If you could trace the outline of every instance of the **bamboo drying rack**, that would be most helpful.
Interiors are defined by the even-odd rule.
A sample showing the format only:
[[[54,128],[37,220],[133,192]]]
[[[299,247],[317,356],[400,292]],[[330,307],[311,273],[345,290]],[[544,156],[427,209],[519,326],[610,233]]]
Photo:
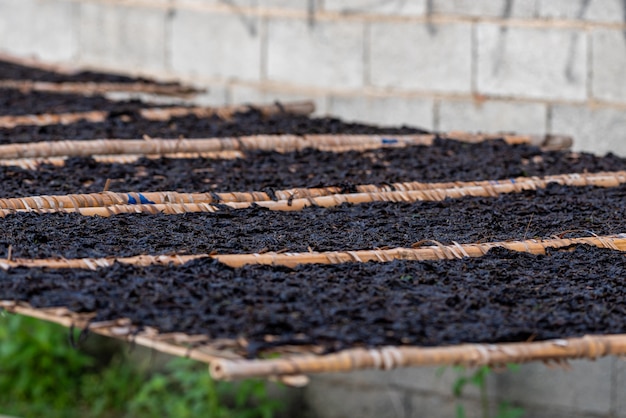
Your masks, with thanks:
[[[9,88],[27,91],[37,91],[84,94],[98,94],[110,92],[132,92],[184,97],[205,91],[205,90],[178,84],[178,82],[170,84],[160,84],[150,81],[139,81],[122,83],[102,82],[49,82],[20,79],[0,80],[0,88]],[[35,59],[19,57],[0,52],[0,60],[5,62],[67,76],[74,76],[82,70],[59,64],[46,63]]]
[[[56,308],[36,309],[27,304],[0,300],[0,309],[59,324],[68,327],[88,328],[91,332],[132,342],[158,351],[207,363],[214,379],[229,380],[249,378],[276,378],[288,384],[303,385],[308,382],[307,375],[332,372],[344,372],[368,369],[389,370],[402,367],[445,365],[462,365],[472,367],[485,365],[499,367],[512,363],[522,363],[537,361],[560,363],[572,359],[595,359],[606,356],[626,356],[626,335],[586,335],[582,337],[558,339],[534,342],[486,344],[467,344],[433,347],[405,346],[388,346],[376,348],[353,348],[330,354],[319,355],[320,347],[279,347],[266,354],[280,354],[281,358],[249,360],[242,358],[241,342],[233,340],[212,340],[204,335],[160,334],[153,328],[138,330],[127,318],[90,324],[93,314],[76,314],[63,307]]]
[[[372,348],[354,348],[331,354],[319,355],[321,348],[314,346],[295,346],[275,347],[264,354],[281,354],[281,358],[265,360],[248,360],[241,358],[246,349],[241,340],[213,340],[204,335],[162,334],[152,328],[140,330],[125,318],[97,323],[90,323],[95,314],[76,314],[65,308],[34,309],[27,304],[0,300],[1,309],[57,323],[69,327],[87,328],[91,331],[102,335],[122,339],[173,355],[195,359],[209,364],[212,376],[217,379],[226,380],[260,377],[277,378],[288,384],[301,385],[307,382],[306,375],[328,372],[343,372],[365,369],[388,369],[432,365],[500,366],[510,363],[521,363],[533,361],[558,362],[570,359],[588,358],[593,359],[609,355],[626,356],[626,335],[588,335],[583,337],[524,343],[468,344],[434,347],[401,346]],[[18,266],[60,268],[91,268],[109,266],[115,261],[141,265],[157,261],[161,263],[182,263],[198,257],[213,257],[229,265],[238,267],[247,263],[293,265],[302,262],[336,263],[341,262],[391,261],[394,257],[413,260],[449,259],[480,256],[495,247],[541,254],[548,248],[566,247],[583,244],[626,251],[626,237],[615,236],[523,241],[444,246],[440,245],[411,249],[361,251],[312,254],[263,254],[219,256],[202,255],[188,256],[144,256],[121,259],[77,260],[16,260],[0,263],[3,268]]]
[[[193,115],[203,118],[214,116],[227,120],[232,119],[235,114],[255,109],[259,111],[266,116],[283,112],[295,114],[310,115],[314,110],[314,104],[310,101],[304,101],[281,104],[244,105],[213,107],[158,107],[138,109],[137,111],[143,118],[154,121],[164,121],[174,117],[179,117]],[[91,122],[104,122],[111,113],[110,111],[93,111],[49,114],[41,114],[0,116],[0,128],[7,128],[11,129],[22,125],[41,126],[56,124],[71,124],[83,120]]]
[[[87,258],[77,259],[56,258],[42,259],[28,259],[18,258],[0,259],[0,268],[6,270],[17,267],[38,268],[70,268],[95,270],[112,266],[115,262],[138,266],[161,265],[179,265],[202,258],[211,258],[231,267],[237,268],[246,265],[264,265],[294,267],[303,264],[337,264],[351,262],[389,262],[395,260],[423,261],[460,259],[466,257],[481,257],[494,248],[502,248],[514,251],[536,254],[544,254],[548,248],[556,249],[579,245],[588,245],[620,251],[626,251],[626,234],[573,238],[563,238],[533,239],[517,241],[502,241],[498,242],[461,244],[455,242],[451,245],[444,245],[432,241],[433,245],[427,245],[430,241],[420,243],[413,248],[376,249],[364,250],[293,253],[278,253],[274,252],[246,254],[206,254],[184,255],[142,255],[126,257]]]
[[[520,177],[512,179],[460,182],[441,182],[433,183],[411,182],[393,183],[379,186],[372,184],[354,186],[358,194],[375,194],[386,193],[386,196],[406,196],[406,200],[431,200],[445,198],[458,198],[466,196],[495,196],[506,193],[518,193],[523,191],[544,188],[551,182],[572,187],[592,186],[603,187],[616,187],[626,182],[626,171],[582,173],[528,177]],[[31,211],[86,208],[99,208],[149,202],[161,205],[176,204],[185,205],[194,204],[245,203],[276,202],[268,193],[260,191],[248,192],[195,193],[165,192],[130,192],[124,193],[108,192],[62,195],[47,195],[16,198],[0,198],[0,209],[19,211]],[[345,194],[339,186],[317,188],[294,188],[274,191],[273,193],[278,202],[290,202],[297,207],[303,198],[314,204],[318,203],[314,199],[321,197]],[[418,192],[411,195],[405,192]]]
[[[626,355],[626,335],[602,335],[534,342],[495,344],[466,344],[443,347],[400,347],[356,348],[319,356],[320,347],[281,347],[274,349],[285,357],[258,361],[242,359],[242,342],[231,340],[212,340],[207,336],[194,336],[182,334],[160,334],[154,329],[138,330],[127,318],[93,324],[94,314],[76,314],[66,308],[36,309],[24,303],[0,301],[1,309],[69,326],[87,328],[99,334],[124,339],[174,355],[192,358],[209,364],[212,375],[218,379],[233,379],[253,377],[276,377],[301,384],[300,376],[315,373],[431,365],[497,366],[532,361],[556,362],[578,358],[596,358],[609,355]],[[0,200],[4,214],[17,210],[49,211],[57,209],[114,213],[119,210],[179,212],[189,210],[216,210],[210,203],[226,203],[233,207],[246,207],[252,202],[259,202],[275,209],[292,210],[312,204],[330,206],[347,201],[355,203],[380,200],[402,201],[429,200],[468,195],[488,196],[544,187],[549,181],[574,186],[592,185],[610,187],[626,182],[626,172],[617,172],[514,179],[495,182],[415,183],[400,183],[389,186],[362,185],[356,188],[359,193],[339,195],[340,188],[292,189],[277,192],[278,201],[274,201],[265,193],[223,193],[218,195],[200,194],[184,194],[169,192],[116,194],[112,193],[65,196],[44,196]],[[374,261],[451,259],[484,255],[490,248],[499,247],[539,254],[548,249],[583,244],[626,251],[626,235],[614,236],[498,242],[481,244],[423,245],[412,248],[315,253],[286,253],[160,256],[145,255],[136,257],[68,260],[64,259],[11,259],[0,261],[0,268],[24,267],[87,268],[107,267],[116,262],[139,265],[160,264],[179,264],[202,257],[211,257],[235,268],[246,264],[293,265],[304,263],[329,263]],[[289,151],[311,146],[310,138],[292,137],[288,139],[264,137],[249,140],[245,138],[189,141],[184,140],[110,141],[72,141],[58,143],[0,146],[0,164],[22,164],[26,167],[33,167],[44,159],[53,164],[63,164],[63,157],[74,155],[95,156],[98,161],[131,160],[140,156],[239,156],[245,149],[266,149]],[[119,89],[164,94],[174,92],[143,84],[89,83],[74,83],[0,82],[0,87],[30,90],[98,93]],[[383,146],[402,146],[432,143],[436,135],[423,135],[411,140],[393,135],[337,141],[337,137],[315,142],[315,147],[336,151],[373,149]],[[70,123],[82,120],[97,122],[105,120],[109,112],[90,112],[0,117],[0,127]],[[453,132],[444,135],[471,143],[500,137],[511,144],[533,144],[549,149],[569,148],[572,139],[559,136],[492,136]],[[197,108],[140,109],[141,117],[153,120],[164,120],[184,115],[232,117],[235,112],[244,111],[249,107]],[[293,106],[267,106],[259,109],[266,114],[284,111],[307,114],[313,111],[311,102]]]

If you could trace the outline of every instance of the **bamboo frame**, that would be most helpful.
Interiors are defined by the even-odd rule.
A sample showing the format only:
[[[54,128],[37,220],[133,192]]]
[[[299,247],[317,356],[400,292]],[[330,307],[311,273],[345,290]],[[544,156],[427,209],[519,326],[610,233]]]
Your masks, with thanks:
[[[230,340],[213,341],[206,335],[160,334],[154,329],[139,331],[127,318],[99,323],[90,323],[95,314],[76,314],[65,308],[34,309],[27,304],[0,300],[0,308],[13,312],[57,323],[67,327],[89,328],[92,332],[129,341],[173,355],[195,359],[209,364],[211,374],[215,379],[226,380],[258,377],[279,379],[289,384],[305,385],[308,379],[302,375],[329,372],[343,372],[366,369],[379,369],[388,370],[401,367],[435,365],[500,366],[510,363],[522,363],[531,361],[558,362],[569,359],[596,358],[609,355],[626,355],[626,335],[602,335],[534,342],[489,344],[464,344],[452,346],[429,347],[404,346],[372,348],[354,348],[327,355],[313,355],[320,350],[315,346],[299,347],[278,347],[269,352],[287,354],[282,358],[266,360],[243,360],[238,352],[243,352],[240,341]],[[626,238],[621,237],[599,237],[494,243],[429,247],[403,250],[413,254],[410,259],[417,259],[416,253],[424,255],[424,259],[459,258],[466,256],[479,256],[495,246],[537,253],[543,252],[547,247],[586,244],[626,251]],[[394,250],[382,250],[370,252],[344,252],[345,261],[391,260],[380,255]],[[200,257],[196,256],[161,256],[161,262],[168,258],[174,262],[184,262],[183,257]],[[335,262],[342,257],[336,254],[325,261]],[[275,254],[270,257],[297,257],[292,254]],[[265,255],[252,255],[253,259],[257,260]],[[55,260],[68,263],[73,260]],[[48,266],[58,268],[58,264]]]
[[[540,177],[520,177],[513,179],[460,182],[446,182],[430,183],[412,182],[394,183],[381,186],[370,184],[354,186],[358,193],[395,193],[399,195],[410,191],[417,192],[434,191],[427,194],[413,194],[419,200],[428,200],[428,198],[474,196],[494,196],[505,193],[514,193],[546,187],[550,182],[568,186],[577,187],[587,186],[614,187],[626,183],[626,171],[563,174]],[[0,209],[8,209],[17,211],[50,210],[69,208],[103,207],[130,204],[134,202],[150,201],[156,204],[209,204],[243,202],[271,202],[273,197],[263,191],[245,192],[200,193],[183,193],[167,191],[163,192],[120,193],[107,192],[84,194],[56,195],[47,195],[16,198],[0,198]],[[274,191],[277,201],[287,201],[297,199],[310,199],[341,194],[341,188],[332,186],[320,188],[294,188]],[[233,151],[233,157],[237,156],[238,151]]]
[[[91,332],[131,342],[172,355],[188,358],[207,363],[212,377],[218,380],[229,380],[249,378],[277,378],[287,383],[306,384],[308,380],[304,376],[318,373],[341,372],[370,369],[390,370],[394,368],[442,365],[460,365],[475,367],[484,365],[499,367],[512,363],[525,363],[533,361],[553,362],[558,363],[572,359],[595,359],[609,355],[626,356],[626,335],[586,335],[582,337],[558,339],[535,342],[484,344],[465,344],[435,347],[403,346],[388,346],[376,348],[354,348],[326,355],[315,355],[316,347],[298,347],[293,350],[272,351],[285,354],[282,358],[247,360],[236,352],[241,348],[239,342],[232,340],[211,340],[207,335],[159,334],[157,330],[151,328],[138,332],[129,320],[125,319],[89,324],[94,314],[76,314],[63,307],[56,308],[36,309],[25,303],[17,303],[10,301],[0,301],[0,309],[59,324],[66,327],[88,328]]]
[[[41,259],[0,259],[0,268],[6,270],[17,267],[40,268],[72,268],[93,270],[112,266],[115,262],[138,266],[161,265],[180,265],[196,259],[211,258],[236,269],[245,265],[265,265],[293,267],[302,264],[336,264],[350,262],[389,262],[395,260],[407,260],[416,261],[460,259],[466,257],[481,257],[493,248],[503,248],[514,251],[536,254],[545,254],[547,248],[560,248],[583,244],[620,251],[626,251],[626,234],[575,238],[552,238],[540,240],[532,239],[528,240],[481,243],[442,245],[425,245],[414,248],[404,248],[364,250],[294,253],[232,254],[159,255],[143,255],[127,257],[117,257],[70,259],[59,258]]]
[[[266,360],[243,360],[219,359],[210,363],[210,371],[213,378],[223,380],[276,376],[306,375],[315,373],[342,372],[367,369],[376,369],[389,370],[400,367],[446,365],[461,365],[473,367],[486,365],[491,366],[503,366],[510,363],[523,363],[532,361],[557,362],[565,360],[586,358],[595,359],[609,355],[620,356],[626,355],[626,335],[587,335],[579,338],[558,339],[538,342],[485,344],[464,344],[453,346],[429,347],[420,347],[390,346],[372,349],[358,348],[346,350],[338,353],[319,356],[310,355]]]
[[[175,356],[190,358],[205,363],[209,363],[218,359],[232,359],[241,358],[231,350],[237,346],[236,342],[226,340],[212,341],[206,336],[197,335],[191,336],[180,333],[159,334],[154,328],[138,332],[137,327],[133,326],[128,319],[122,318],[116,320],[103,322],[90,322],[95,315],[75,313],[64,307],[36,309],[25,303],[0,300],[0,308],[12,313],[20,314],[58,324],[68,328],[75,327],[82,329],[88,328],[90,332],[109,337],[125,340]]]
[[[193,115],[204,118],[216,115],[223,119],[229,120],[237,113],[244,112],[254,108],[266,116],[284,112],[306,115],[311,114],[315,109],[314,103],[310,101],[301,101],[282,104],[244,105],[213,107],[159,107],[138,109],[139,114],[146,119],[156,121],[164,121],[174,117]],[[17,126],[26,125],[40,126],[56,124],[69,124],[84,120],[91,122],[102,122],[108,118],[110,111],[101,111],[76,112],[53,114],[16,115],[0,116],[0,128],[7,128],[11,129]]]
[[[113,92],[144,93],[167,96],[184,97],[188,97],[201,92],[203,90],[177,84],[158,84],[144,81],[128,82],[49,82],[26,80],[0,80],[0,88],[7,89],[14,89],[28,92],[32,91],[56,93],[66,93],[86,95],[103,94]]]
[[[40,158],[101,155],[122,155],[155,154],[161,155],[181,153],[197,153],[252,150],[272,150],[280,152],[296,151],[308,148],[335,151],[375,149],[388,146],[399,147],[418,145],[431,145],[437,136],[433,134],[424,134],[420,135],[264,135],[222,138],[190,139],[142,139],[128,140],[110,139],[38,142],[22,144],[10,144],[0,145],[0,159]],[[502,138],[510,144],[527,143],[534,140],[531,136],[468,135],[448,138],[469,142],[477,142],[494,139]]]

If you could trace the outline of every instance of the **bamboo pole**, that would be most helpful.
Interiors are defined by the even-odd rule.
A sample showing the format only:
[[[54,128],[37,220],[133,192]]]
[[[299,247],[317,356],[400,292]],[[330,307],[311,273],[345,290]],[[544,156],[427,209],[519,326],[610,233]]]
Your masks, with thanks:
[[[512,251],[525,252],[533,254],[545,254],[547,248],[559,248],[583,244],[595,246],[601,248],[608,248],[620,251],[626,251],[626,236],[606,236],[575,238],[568,239],[558,238],[539,240],[530,240],[484,243],[441,245],[434,245],[415,248],[399,248],[384,250],[365,250],[299,253],[276,253],[216,255],[212,257],[223,263],[235,268],[247,265],[277,265],[289,267],[294,267],[301,264],[335,264],[351,262],[387,262],[395,260],[425,261],[430,260],[443,260],[460,259],[466,257],[480,257],[486,254],[491,248],[504,248]]]
[[[194,139],[151,139],[121,140],[109,139],[73,141],[39,142],[33,143],[0,145],[0,158],[8,159],[27,158],[44,158],[66,156],[117,155],[121,154],[126,155],[188,153],[217,152],[229,150],[246,150],[251,149],[293,151],[310,147],[317,148],[343,146],[353,146],[361,149],[369,145],[377,147],[385,145],[386,137],[382,136],[350,135],[309,135],[305,136],[291,135],[261,135],[255,136],[220,138]],[[418,135],[395,138],[390,145],[403,147],[406,143],[427,144],[431,143],[434,137],[430,135]]]
[[[236,268],[248,265],[277,265],[291,267],[303,264],[335,264],[351,262],[389,262],[395,260],[405,260],[416,261],[460,259],[466,257],[481,257],[494,248],[504,248],[509,250],[534,254],[545,254],[547,248],[560,248],[583,244],[620,251],[626,251],[626,234],[575,238],[552,238],[540,240],[535,239],[518,241],[443,245],[426,245],[415,248],[398,248],[382,250],[364,250],[294,253],[230,254],[160,255],[143,255],[127,257],[86,258],[78,259],[53,258],[47,259],[25,259],[21,258],[0,260],[0,268],[6,270],[17,267],[40,268],[73,268],[94,270],[98,268],[105,268],[117,263],[139,266],[160,265],[180,265],[200,258],[213,258],[226,265]]]
[[[309,115],[315,111],[315,104],[311,101],[295,101],[282,104],[241,105],[218,107],[180,107],[158,108],[148,108],[140,110],[141,116],[149,120],[162,121],[175,117],[194,115],[200,118],[206,118],[216,115],[223,119],[232,119],[235,114],[248,111],[252,109],[258,110],[263,116],[269,116],[285,112],[286,113],[300,115]]]
[[[42,92],[75,94],[86,95],[103,94],[113,92],[145,93],[158,95],[182,97],[187,97],[202,92],[202,90],[177,84],[159,84],[141,81],[133,82],[73,82],[69,81],[61,82],[50,82],[26,80],[0,80],[0,88],[5,89],[14,89],[28,92],[33,91]]]
[[[210,363],[210,371],[213,378],[220,380],[227,380],[247,378],[335,372],[344,372],[367,369],[376,369],[389,370],[400,367],[446,365],[483,366],[503,366],[510,363],[523,363],[533,361],[542,361],[546,362],[585,358],[594,359],[610,355],[626,355],[626,335],[588,335],[578,338],[559,339],[537,342],[486,344],[464,344],[453,346],[427,347],[390,346],[371,349],[357,348],[320,356],[310,355],[264,360],[233,360],[219,359]]]
[[[72,124],[82,120],[95,123],[104,121],[109,113],[105,111],[88,111],[84,112],[79,112],[52,114],[41,114],[0,116],[0,128],[12,129],[18,126],[30,125],[33,126],[40,126],[60,124]]]
[[[205,193],[195,193],[187,194],[172,192],[134,193],[123,194],[106,192],[95,194],[56,196],[45,196],[5,199],[0,200],[0,216],[4,217],[15,212],[27,211],[43,214],[57,212],[69,213],[74,212],[87,216],[99,216],[106,217],[123,213],[177,214],[199,212],[216,212],[221,210],[217,203],[235,209],[242,209],[257,205],[271,210],[284,211],[298,211],[310,206],[333,207],[346,203],[355,204],[378,202],[398,202],[439,201],[449,198],[459,198],[467,196],[496,196],[501,193],[512,193],[544,187],[550,182],[542,179],[518,182],[509,180],[478,185],[446,188],[425,188],[420,182],[415,186],[418,190],[384,191],[322,195],[326,191],[335,191],[331,189],[302,189],[301,193],[310,193],[309,197],[295,198],[295,193],[287,192],[288,198],[280,200],[269,200],[270,196],[262,192],[236,192],[213,195]],[[600,176],[566,175],[557,177],[557,182],[574,186],[592,185],[610,187],[624,183],[623,174],[605,176],[603,172]]]
[[[112,164],[114,163],[121,164],[129,164],[134,163],[141,158],[153,159],[164,158],[169,158],[192,159],[198,158],[211,159],[226,159],[245,158],[244,154],[240,151],[233,150],[229,151],[197,153],[152,154],[141,155],[139,154],[131,155],[95,155],[91,156],[96,162]],[[65,165],[66,157],[52,157],[50,158],[29,158],[7,159],[0,159],[0,166],[14,166],[29,170],[36,170],[40,165],[47,164],[61,167]]]
[[[175,356],[188,358],[206,363],[211,363],[219,358],[234,359],[241,357],[231,351],[215,349],[209,345],[203,346],[196,343],[210,340],[207,336],[189,336],[181,333],[171,334],[159,334],[156,330],[138,331],[137,327],[133,326],[129,320],[122,318],[116,320],[99,323],[91,323],[95,313],[81,314],[75,313],[64,307],[36,309],[25,303],[17,303],[10,301],[0,301],[0,308],[10,312],[58,324],[65,327],[75,327],[81,329],[88,328],[90,332],[105,336],[124,340]]]
[[[266,116],[283,112],[307,115],[314,111],[314,103],[309,101],[295,102],[282,104],[225,106],[221,107],[161,107],[138,109],[139,114],[148,120],[161,121],[168,120],[173,117],[180,117],[190,115],[201,117],[209,117],[215,115],[227,120],[232,118],[236,113],[248,111],[253,108],[259,111]],[[40,126],[56,124],[71,124],[83,120],[91,122],[102,122],[108,118],[110,111],[87,111],[56,114],[45,114],[0,116],[0,128],[13,128],[17,126],[26,125]]]
[[[109,206],[97,207],[62,207],[51,209],[32,209],[17,210],[17,212],[32,212],[41,214],[62,212],[60,213],[78,213],[85,216],[93,216],[108,217],[119,214],[132,213],[165,214],[172,215],[177,214],[203,212],[216,212],[221,209],[217,206],[201,203],[197,204],[193,203],[187,204],[164,204],[140,203],[138,204],[114,204]],[[233,202],[224,204],[236,209],[248,207],[252,204],[248,202],[237,203]],[[14,209],[0,209],[0,217],[4,217],[16,212]]]
[[[448,192],[442,191],[438,194],[415,194],[425,200],[445,192],[445,197],[478,196],[494,196],[505,193],[514,193],[546,187],[550,182],[573,187],[591,186],[606,187],[616,187],[626,182],[626,170],[616,172],[582,173],[552,175],[541,177],[520,177],[513,179],[461,182],[443,182],[433,183],[411,182],[394,183],[380,186],[372,184],[354,186],[359,193],[400,193],[411,191],[415,192],[443,189],[453,189]],[[48,195],[14,198],[0,198],[0,209],[23,210],[98,207],[132,204],[139,202],[152,202],[156,204],[178,204],[201,203],[214,204],[219,203],[272,201],[272,196],[262,191],[246,192],[200,193],[184,193],[166,191],[162,192],[126,192],[122,193],[108,192],[62,195]],[[340,187],[331,186],[319,188],[294,188],[274,191],[274,196],[280,201],[287,201],[297,199],[308,199],[343,194]]]
[[[509,144],[514,145],[527,144],[542,147],[546,150],[560,150],[572,148],[573,140],[571,137],[564,135],[523,135],[503,134],[499,137],[503,139]],[[472,143],[475,142],[480,142],[482,134],[471,133],[460,131],[451,131],[444,135],[458,140]],[[497,136],[492,134],[492,138]]]
[[[36,158],[46,158],[64,156],[119,155],[156,154],[194,153],[252,150],[272,150],[282,152],[295,151],[310,148],[325,150],[367,150],[390,146],[399,147],[418,145],[431,145],[436,137],[432,134],[420,135],[264,135],[222,138],[190,139],[172,139],[124,140],[108,139],[42,142],[0,145],[0,158],[5,159]],[[473,142],[489,140],[502,137],[496,136],[478,135],[473,137]],[[515,143],[523,138],[530,141],[529,137],[509,136],[503,138],[509,142]],[[459,139],[465,141],[469,137],[464,137]]]

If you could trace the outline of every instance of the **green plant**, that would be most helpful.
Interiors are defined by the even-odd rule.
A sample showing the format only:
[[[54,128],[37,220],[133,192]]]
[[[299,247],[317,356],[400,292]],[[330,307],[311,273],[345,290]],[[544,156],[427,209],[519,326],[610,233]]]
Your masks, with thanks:
[[[458,373],[458,377],[454,382],[452,388],[452,393],[457,399],[461,397],[465,388],[469,385],[478,388],[481,406],[481,414],[483,418],[491,418],[489,399],[487,388],[487,377],[493,370],[488,366],[482,366],[478,368],[471,374],[467,374],[467,369],[461,366],[455,366],[453,369]],[[519,418],[523,416],[525,412],[523,408],[513,407],[508,401],[503,401],[498,404],[496,414],[494,418]],[[466,414],[464,405],[457,402],[456,409],[456,418],[465,418]],[[515,364],[509,364],[506,369],[513,371],[519,371],[519,365]],[[438,375],[444,374],[445,368],[438,370]]]
[[[247,381],[237,384],[212,381],[205,366],[186,359],[174,359],[164,366],[163,371],[152,373],[146,365],[139,367],[127,360],[123,350],[119,350],[110,358],[95,357],[86,351],[74,348],[70,343],[67,329],[57,325],[18,315],[12,315],[0,312],[0,413],[28,417],[150,417],[154,416],[193,417],[197,416],[214,417],[269,418],[282,406],[267,395],[265,383],[261,381]],[[79,331],[71,331],[70,338],[78,340]]]
[[[0,328],[0,404],[4,405],[6,412],[26,416],[46,413],[50,416],[56,416],[53,412],[70,408],[74,404],[80,393],[80,373],[92,364],[92,359],[80,352],[70,348],[67,331],[56,325],[42,326],[39,320],[19,316],[3,315]],[[25,405],[32,405],[32,408],[23,409]],[[72,338],[77,336],[76,331]]]
[[[152,376],[131,401],[129,411],[131,416],[158,416],[191,417],[203,416],[219,418],[225,417],[252,418],[257,417],[268,418],[274,415],[281,403],[271,399],[267,395],[264,382],[251,380],[235,384],[222,382],[218,384],[212,380],[204,367],[200,371],[197,363],[186,359],[175,359],[166,366],[166,373],[158,373]],[[153,402],[156,398],[160,402]]]

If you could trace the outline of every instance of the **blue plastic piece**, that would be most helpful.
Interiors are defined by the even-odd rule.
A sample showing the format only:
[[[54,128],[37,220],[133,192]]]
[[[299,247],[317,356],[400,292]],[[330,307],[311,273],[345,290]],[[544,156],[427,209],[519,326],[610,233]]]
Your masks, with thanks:
[[[145,204],[154,204],[156,203],[148,199],[143,195],[140,192],[138,195],[140,199],[140,203]]]
[[[382,144],[395,144],[399,142],[397,139],[389,138],[382,138]]]
[[[156,203],[148,199],[143,195],[140,193],[138,193],[139,199],[139,203],[144,204],[154,204]],[[136,199],[130,194],[128,194],[128,204],[136,204],[138,203]]]

